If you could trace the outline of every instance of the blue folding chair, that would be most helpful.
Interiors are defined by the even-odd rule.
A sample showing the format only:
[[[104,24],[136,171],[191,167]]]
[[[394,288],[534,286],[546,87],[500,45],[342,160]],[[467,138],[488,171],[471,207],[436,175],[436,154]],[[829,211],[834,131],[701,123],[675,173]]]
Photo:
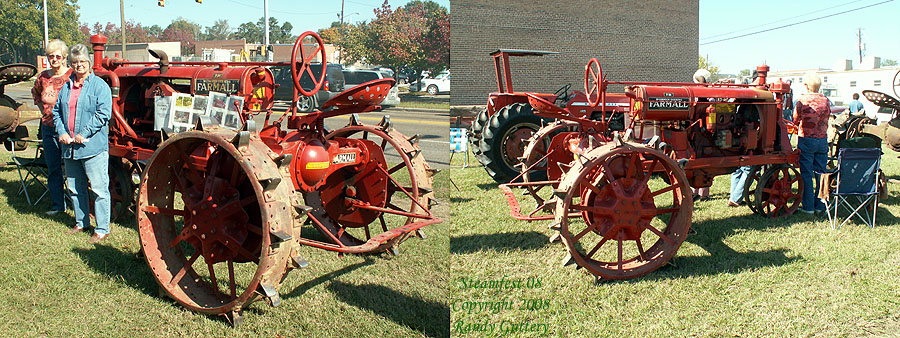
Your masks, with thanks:
[[[468,139],[467,130],[463,128],[450,128],[450,149],[451,153],[450,160],[452,162],[453,155],[457,153],[464,153],[465,155],[464,162],[462,167],[465,168],[468,166],[468,151],[467,147],[468,143]]]
[[[879,188],[880,163],[882,152],[880,148],[843,148],[839,150],[837,161],[837,167],[830,173],[836,176],[826,207],[828,216],[832,229],[838,229],[855,216],[871,228],[875,225]],[[838,208],[850,212],[846,217],[838,218]],[[840,224],[836,223],[840,220]]]

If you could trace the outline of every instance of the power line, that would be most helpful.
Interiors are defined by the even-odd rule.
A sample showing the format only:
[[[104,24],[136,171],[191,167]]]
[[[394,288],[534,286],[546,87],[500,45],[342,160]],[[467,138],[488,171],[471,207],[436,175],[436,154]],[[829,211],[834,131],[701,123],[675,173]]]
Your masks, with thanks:
[[[717,40],[709,42],[700,43],[699,45],[705,45],[725,41],[739,38],[757,34],[780,29],[801,24],[826,18],[848,13],[859,10],[883,4],[888,2],[892,2],[894,0],[887,0],[881,2],[852,9],[845,11],[823,16],[798,22],[794,23],[763,30],[727,38]]]
[[[767,26],[777,23],[786,21],[797,18],[802,17],[832,9],[839,7],[845,6],[852,3],[864,1],[865,0],[857,0],[821,9],[803,14],[790,17],[755,26],[749,27],[744,28],[733,31],[700,38],[700,40],[706,40],[735,33],[749,30]]]

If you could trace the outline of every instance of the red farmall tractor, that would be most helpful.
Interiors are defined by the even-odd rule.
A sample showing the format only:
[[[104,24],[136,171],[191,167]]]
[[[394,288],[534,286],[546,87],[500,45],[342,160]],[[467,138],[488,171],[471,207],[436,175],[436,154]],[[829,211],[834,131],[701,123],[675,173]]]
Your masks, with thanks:
[[[673,257],[689,232],[693,205],[691,187],[710,187],[715,176],[729,173],[741,166],[764,167],[763,174],[750,177],[745,188],[747,202],[754,212],[771,218],[793,213],[799,205],[802,192],[802,181],[796,168],[800,152],[791,149],[782,117],[782,101],[791,88],[782,82],[766,84],[767,66],[758,67],[759,78],[750,85],[634,82],[613,82],[606,79],[597,60],[593,58],[586,67],[585,82],[586,98],[591,107],[605,106],[611,102],[627,102],[625,132],[611,131],[610,122],[614,114],[606,114],[600,119],[592,119],[558,106],[541,95],[526,95],[539,116],[563,121],[540,130],[531,141],[545,143],[540,139],[562,124],[575,127],[552,136],[546,151],[540,151],[529,145],[523,157],[520,177],[528,177],[534,171],[546,172],[547,180],[517,182],[501,185],[515,218],[525,220],[551,220],[550,227],[558,231],[550,241],[562,240],[568,252],[564,264],[576,264],[602,279],[624,279],[637,277],[656,270]],[[519,189],[536,200],[536,208],[522,212]],[[625,94],[606,93],[609,84],[625,85]]]
[[[432,171],[418,147],[416,137],[408,137],[393,129],[388,116],[377,125],[362,125],[356,115],[376,110],[393,84],[393,79],[375,80],[346,91],[323,104],[323,110],[299,116],[293,104],[290,112],[273,118],[273,75],[267,66],[290,65],[294,82],[294,104],[299,95],[312,95],[324,84],[326,54],[321,38],[313,32],[305,32],[296,41],[290,63],[241,62],[225,63],[197,62],[171,62],[161,51],[150,51],[160,62],[131,62],[122,59],[102,57],[106,38],[97,34],[91,38],[95,55],[94,72],[110,84],[114,98],[109,136],[113,193],[118,199],[117,207],[120,212],[127,210],[135,188],[131,177],[140,177],[134,201],[141,248],[162,293],[195,312],[226,316],[234,325],[241,322],[241,311],[252,302],[263,299],[273,306],[280,304],[279,286],[290,270],[307,265],[299,253],[302,245],[343,253],[397,253],[398,244],[415,235],[425,238],[420,228],[441,221],[429,211],[434,199],[432,188]],[[240,130],[226,129],[208,116],[201,117],[192,130],[174,134],[166,130],[154,131],[154,98],[180,94],[203,95],[213,90],[244,99],[233,108],[240,113]],[[324,118],[349,114],[349,124],[332,131],[324,129]],[[311,77],[316,87],[307,92],[298,84],[303,76]],[[258,126],[253,117],[265,113],[265,121]],[[323,67],[316,79],[312,67]]]
[[[490,54],[494,61],[498,92],[490,93],[485,109],[479,113],[471,125],[469,139],[476,157],[491,177],[500,183],[510,182],[521,171],[519,164],[528,144],[532,144],[536,151],[545,151],[549,137],[572,126],[568,124],[559,124],[538,138],[545,142],[528,142],[542,127],[554,121],[536,114],[527,96],[528,92],[515,92],[513,87],[509,61],[509,57],[538,56],[557,54],[556,52],[501,49]],[[571,112],[588,119],[600,119],[603,112],[624,112],[627,107],[627,99],[617,100],[611,98],[607,106],[598,107],[589,105],[584,93],[579,91],[569,92],[571,85],[565,85],[552,94],[529,93],[566,108]],[[608,125],[610,130],[624,130],[623,114],[615,114]],[[525,178],[540,180],[545,178],[541,172],[535,171],[536,176]]]

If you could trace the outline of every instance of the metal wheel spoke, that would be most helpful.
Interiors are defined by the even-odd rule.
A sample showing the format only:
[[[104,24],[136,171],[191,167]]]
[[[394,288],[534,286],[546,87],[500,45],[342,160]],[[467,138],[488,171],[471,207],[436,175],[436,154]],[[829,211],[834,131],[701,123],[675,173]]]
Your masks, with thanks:
[[[582,211],[591,212],[600,215],[605,215],[607,216],[614,215],[615,211],[608,207],[600,206],[590,206],[577,204],[573,204],[570,208]]]
[[[183,278],[187,271],[187,269],[193,269],[192,266],[193,264],[200,255],[200,252],[195,252],[187,262],[175,275],[171,281],[169,282],[169,286],[172,287],[178,283]]]
[[[672,213],[673,213],[679,210],[678,206],[672,208],[658,209],[644,209],[641,211],[641,215],[644,216],[656,216],[661,214]]]
[[[170,248],[175,248],[180,242],[185,240],[189,237],[190,233],[190,228],[186,226],[185,226],[176,238],[171,241],[169,245]]]
[[[623,270],[623,242],[622,240],[617,238],[618,254],[617,253],[618,259],[618,263],[617,265],[620,272]]]
[[[405,161],[403,162],[401,162],[387,171],[389,175],[394,173],[398,170],[406,166],[407,165]]]
[[[211,263],[207,262],[208,269],[210,277],[211,283],[212,288],[215,290],[216,295],[220,294],[220,293],[217,281],[214,270],[214,265]]]
[[[590,259],[599,249],[603,244],[605,244],[609,237],[605,236],[604,235],[598,244],[597,244],[591,251],[586,254],[585,259]]]
[[[384,217],[384,216],[382,213],[378,218],[380,222],[381,226],[383,230],[383,231],[387,232],[388,231]]]
[[[650,196],[652,198],[664,193],[676,190],[679,186],[673,184],[667,187],[656,191],[651,193]]]
[[[644,228],[651,231],[652,232],[665,241],[672,245],[678,244],[674,242],[671,238],[660,231],[654,227],[650,225],[645,225]]]
[[[645,253],[643,248],[642,245],[640,238],[637,238],[635,241],[638,251],[640,261],[646,261]]]
[[[233,260],[229,260],[227,261],[229,276],[229,280],[230,292],[231,300],[233,300],[237,298],[236,287],[236,283],[234,273]]]
[[[234,252],[238,253],[251,260],[257,264],[259,264],[259,257],[257,257],[252,253],[243,248],[235,239],[225,235],[224,235],[216,239],[221,243]],[[222,239],[221,237],[227,237],[228,239],[227,241]]]
[[[573,237],[573,241],[577,242],[578,241],[585,235],[596,228],[596,225],[592,225],[594,224],[590,225],[585,229],[581,232]]]

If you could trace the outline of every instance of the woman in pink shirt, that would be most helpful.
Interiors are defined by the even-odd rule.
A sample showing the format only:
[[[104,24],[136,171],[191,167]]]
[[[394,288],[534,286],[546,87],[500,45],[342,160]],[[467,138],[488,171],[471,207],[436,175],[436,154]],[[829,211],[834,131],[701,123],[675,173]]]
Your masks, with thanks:
[[[807,73],[802,83],[807,87],[807,93],[800,96],[797,101],[793,114],[793,120],[798,128],[798,142],[797,147],[800,151],[799,167],[804,186],[802,200],[801,211],[810,214],[817,212],[824,212],[825,204],[815,197],[819,192],[819,174],[824,172],[828,153],[827,136],[828,120],[831,113],[830,102],[826,97],[818,92],[821,86],[821,79],[815,73]]]
[[[48,169],[48,187],[51,204],[50,210],[45,213],[48,215],[52,215],[65,210],[63,183],[62,160],[60,147],[54,124],[52,110],[57,100],[58,94],[63,85],[68,81],[73,70],[65,65],[68,54],[68,47],[64,42],[58,39],[54,39],[48,43],[45,49],[50,68],[38,75],[31,91],[35,105],[43,112],[40,125],[40,131],[42,139],[44,156]]]

